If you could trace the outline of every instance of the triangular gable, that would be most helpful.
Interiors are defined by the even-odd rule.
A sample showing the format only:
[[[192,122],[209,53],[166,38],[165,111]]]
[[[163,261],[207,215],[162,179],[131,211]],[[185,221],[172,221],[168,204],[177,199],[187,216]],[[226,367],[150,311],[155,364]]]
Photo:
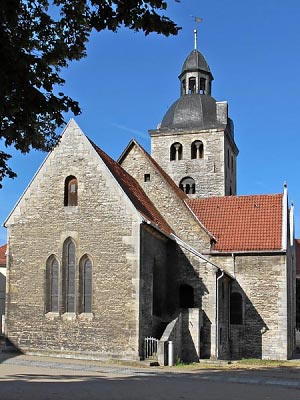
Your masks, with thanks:
[[[76,139],[78,142],[78,146],[86,151],[88,151],[91,157],[95,157],[97,161],[102,163],[109,174],[114,180],[124,196],[122,197],[137,215],[141,221],[146,220],[150,222],[153,226],[158,228],[168,235],[171,233],[171,229],[161,216],[152,203],[147,197],[137,182],[129,175],[113,160],[109,156],[86,137],[75,121],[71,119],[64,130],[60,138],[59,142],[47,156],[43,162],[7,219],[5,225],[9,225],[13,220],[14,216],[20,214],[22,206],[31,195],[31,192],[39,189],[39,184],[49,163],[55,160],[55,154],[63,146],[73,144]]]
[[[159,165],[143,147],[134,139],[132,139],[129,143],[128,145],[119,158],[118,161],[119,164],[122,165],[122,162],[126,157],[132,148],[133,146],[137,146],[138,149],[143,152],[150,162],[158,172],[163,178],[173,191],[181,200],[185,200],[189,198],[188,197],[175,183],[171,178]]]
[[[11,219],[13,219],[14,214],[18,214],[20,211],[20,207],[23,201],[25,201],[26,196],[30,194],[30,191],[34,189],[35,184],[40,177],[42,173],[41,171],[43,170],[44,166],[56,147],[59,145],[60,141],[58,143],[53,150],[48,153],[38,169],[27,186],[10,213],[7,218],[4,222],[3,226],[6,227],[10,223]],[[73,127],[77,127],[79,128],[74,119],[70,119],[63,131],[60,137],[60,139],[63,137],[64,133],[69,129]]]
[[[206,198],[198,199],[189,199],[188,204],[196,215],[215,236],[217,241],[213,247],[213,251],[227,252],[242,251],[267,251],[282,250],[282,246],[283,194],[267,195],[231,196]]]
[[[132,139],[127,146],[117,161],[122,165],[122,163],[127,157],[134,146],[146,157],[148,161],[157,172],[172,191],[178,198],[178,199],[182,201],[192,216],[206,233],[208,234],[211,239],[215,240],[214,236],[211,232],[205,225],[191,209],[188,203],[189,198],[186,193],[181,190],[175,183],[172,179],[160,166],[144,148],[134,139]]]

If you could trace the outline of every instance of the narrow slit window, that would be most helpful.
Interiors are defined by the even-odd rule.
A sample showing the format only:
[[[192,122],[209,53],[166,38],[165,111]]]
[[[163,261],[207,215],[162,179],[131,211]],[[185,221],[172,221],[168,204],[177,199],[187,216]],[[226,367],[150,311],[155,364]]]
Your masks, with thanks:
[[[144,174],[144,182],[150,182],[150,174]]]
[[[46,269],[46,312],[59,312],[58,293],[59,271],[59,265],[57,259],[52,255],[47,262]]]
[[[81,313],[92,313],[92,263],[89,257],[85,256],[81,262],[80,265],[79,288],[79,309]]]
[[[75,312],[75,292],[76,270],[76,262],[75,245],[73,241],[69,239],[65,242],[63,250],[63,269],[62,273],[63,305],[63,312]]]

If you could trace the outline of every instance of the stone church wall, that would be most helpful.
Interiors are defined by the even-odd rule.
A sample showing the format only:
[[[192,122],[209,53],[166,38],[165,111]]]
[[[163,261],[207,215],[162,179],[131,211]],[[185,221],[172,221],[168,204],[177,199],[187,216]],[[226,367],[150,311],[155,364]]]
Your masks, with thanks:
[[[78,357],[96,358],[100,357],[138,358],[139,338],[139,281],[140,221],[129,202],[85,137],[76,134],[76,128],[71,135],[65,134],[60,145],[50,155],[23,198],[7,224],[9,229],[9,261],[8,276],[9,294],[7,298],[7,335],[21,350],[74,355]],[[78,261],[86,253],[92,259],[93,281],[92,314],[67,313],[45,313],[45,268],[48,257],[53,254],[57,257],[61,269],[63,243],[70,236],[76,244],[77,286],[78,284]],[[74,175],[78,180],[78,206],[64,208],[64,180],[69,175]]]
[[[225,134],[223,130],[208,130],[205,131],[189,133],[171,134],[164,133],[160,135],[152,133],[152,146],[151,153],[153,157],[159,164],[171,177],[178,186],[181,180],[185,177],[190,177],[194,179],[196,183],[196,194],[190,197],[199,197],[222,196],[230,193],[226,191],[225,182],[225,175],[226,165],[224,161],[225,156],[224,152],[225,146]],[[204,148],[203,158],[199,159],[191,159],[191,144],[196,140],[202,140]],[[181,143],[183,148],[182,159],[175,161],[170,161],[170,146],[176,142]]]
[[[226,256],[221,262],[220,257],[214,257],[217,261],[227,267],[227,271],[235,275],[236,281],[231,282],[231,291],[241,293],[243,300],[243,324],[231,324],[229,332],[230,346],[231,356],[236,359],[242,358],[285,359],[291,356],[288,351],[287,345],[290,340],[287,329],[288,312],[286,275],[287,275],[286,259],[285,255],[273,254],[267,255],[235,255],[234,262],[231,255],[226,262]]]
[[[172,255],[173,260],[169,261],[168,276],[168,310],[167,317],[169,321],[177,314],[178,316],[180,306],[179,301],[179,297],[180,285],[185,284],[191,286],[194,291],[194,306],[203,309],[203,356],[207,358],[215,355],[215,318],[216,306],[215,302],[216,284],[216,269],[180,247],[173,243],[173,246],[169,245],[169,254]],[[210,237],[200,226],[181,199],[172,190],[142,152],[137,146],[133,146],[129,153],[122,161],[122,167],[135,177],[159,211],[173,229],[177,236],[199,251],[209,250],[210,246]],[[144,174],[150,175],[150,181],[144,182]]]

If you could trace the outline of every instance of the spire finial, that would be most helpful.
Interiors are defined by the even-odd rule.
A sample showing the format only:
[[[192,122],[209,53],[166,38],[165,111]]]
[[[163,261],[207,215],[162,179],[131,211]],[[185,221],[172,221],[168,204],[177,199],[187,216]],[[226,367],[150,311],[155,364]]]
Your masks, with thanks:
[[[194,29],[194,50],[197,50],[197,29]]]
[[[195,27],[194,32],[194,50],[197,50],[197,30]],[[203,19],[197,16],[195,16],[191,15],[191,16],[194,20],[195,23],[199,23],[203,22]]]

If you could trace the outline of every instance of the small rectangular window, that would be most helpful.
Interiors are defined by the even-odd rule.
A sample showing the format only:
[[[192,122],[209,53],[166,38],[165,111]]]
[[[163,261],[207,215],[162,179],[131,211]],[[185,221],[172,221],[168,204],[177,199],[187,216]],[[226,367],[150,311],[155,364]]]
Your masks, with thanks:
[[[144,174],[144,182],[150,182],[150,174]]]

